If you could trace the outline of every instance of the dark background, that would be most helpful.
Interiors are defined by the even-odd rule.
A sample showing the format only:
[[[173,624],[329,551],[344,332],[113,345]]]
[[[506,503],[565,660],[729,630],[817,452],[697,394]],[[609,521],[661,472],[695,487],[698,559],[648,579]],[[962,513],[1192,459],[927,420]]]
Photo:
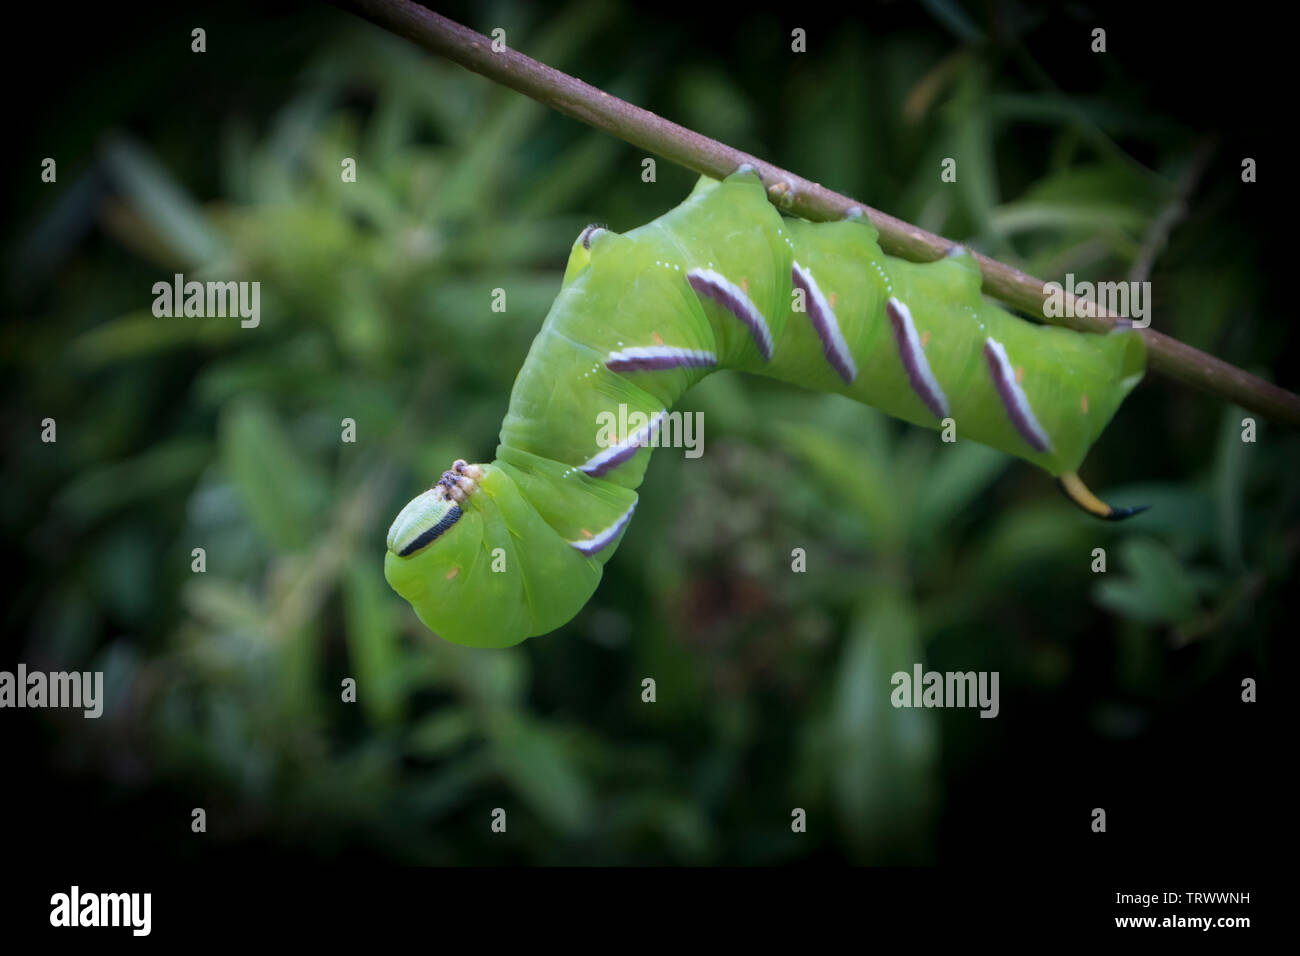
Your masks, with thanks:
[[[1239,411],[1150,375],[1099,442],[1083,474],[1113,501],[1153,501],[1150,515],[1118,527],[1089,525],[1027,466],[972,464],[960,509],[919,541],[852,512],[805,438],[764,439],[752,422],[781,418],[833,448],[872,449],[883,472],[915,477],[932,452],[915,433],[872,412],[734,376],[686,405],[707,413],[707,471],[662,452],[647,475],[643,508],[590,608],[564,630],[499,656],[450,648],[423,635],[399,598],[340,572],[289,639],[238,622],[275,604],[275,576],[308,564],[333,501],[369,488],[364,532],[344,548],[343,567],[378,572],[386,523],[437,461],[489,455],[512,378],[557,286],[569,242],[587,220],[626,230],[676,204],[695,177],[660,161],[658,185],[639,182],[640,154],[418,52],[401,58],[375,29],[327,5],[223,4],[197,12],[71,4],[29,10],[7,35],[6,88],[17,107],[7,191],[3,401],[4,667],[107,667],[114,676],[113,711],[96,723],[51,712],[4,711],[8,845],[23,853],[227,863],[372,860],[417,863],[922,863],[1029,868],[1193,866],[1245,876],[1274,856],[1283,796],[1277,656],[1290,624],[1300,513],[1295,430],[1262,422],[1256,446],[1232,441]],[[1285,120],[1285,31],[1266,22],[1143,5],[865,4],[857,12],[617,5],[583,11],[556,5],[435,5],[484,34],[500,23],[525,53],[551,42],[561,70],[1046,278],[1087,241],[1101,248],[1073,269],[1090,278],[1119,278],[1197,148],[1213,151],[1154,270],[1155,327],[1295,389],[1282,159],[1272,140]],[[143,290],[172,272],[146,204],[113,163],[110,133],[145,148],[264,287],[262,332],[160,344],[90,333],[150,303]],[[877,746],[900,732],[888,712],[854,725],[854,649],[905,629],[912,620],[928,669],[999,669],[1002,716],[928,711],[931,755]],[[974,186],[937,211],[924,184],[953,143],[975,144],[995,190],[991,205]],[[231,588],[194,596],[186,556],[206,502],[225,496],[216,518],[238,560],[209,551],[209,574]],[[504,270],[526,288],[509,326],[462,336],[453,325]],[[1000,234],[993,214],[1052,182],[1051,199],[1101,216]],[[230,159],[233,140],[280,158],[298,229],[284,228],[275,200],[231,184],[265,167]],[[340,139],[386,198],[367,211],[329,198]],[[416,198],[437,212],[435,250],[425,265],[384,271],[385,252],[422,221]],[[286,444],[308,464],[313,495],[247,466]],[[338,706],[338,679],[364,668],[389,690],[375,709]],[[498,159],[458,206],[444,188],[474,145]],[[948,57],[958,60],[918,119],[903,119],[906,98]],[[791,584],[784,557],[796,543],[836,571]],[[351,412],[362,422],[363,446],[340,452],[333,422]],[[803,477],[813,494],[777,502],[765,491],[770,478]],[[1085,570],[1094,546],[1108,549],[1112,592]],[[637,698],[643,675],[658,676],[662,704],[648,717]],[[463,407],[454,425],[418,407],[454,394]],[[510,807],[510,840],[487,834],[486,811]],[[288,505],[307,532],[258,522]],[[45,414],[59,420],[58,450],[35,439]],[[409,412],[414,449],[383,441]],[[789,807],[809,809],[810,833],[792,840]],[[58,186],[39,183],[39,161],[59,158]],[[1240,184],[1240,157],[1258,159],[1260,183]],[[207,27],[209,53],[189,53],[191,26]],[[1260,680],[1260,704],[1238,701],[1244,676]],[[208,809],[209,833],[189,833],[190,807]],[[792,27],[808,30],[809,53],[788,55]],[[1087,51],[1094,25],[1108,29],[1108,55]],[[1107,808],[1108,833],[1089,832],[1094,806]],[[432,106],[411,90],[442,83]],[[434,178],[422,187],[404,156]],[[366,486],[366,462],[388,469]]]

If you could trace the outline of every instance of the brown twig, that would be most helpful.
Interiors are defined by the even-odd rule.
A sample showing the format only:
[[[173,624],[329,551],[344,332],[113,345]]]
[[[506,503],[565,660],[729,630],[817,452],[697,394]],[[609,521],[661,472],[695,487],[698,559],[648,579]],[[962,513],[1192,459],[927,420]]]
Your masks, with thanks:
[[[507,47],[495,52],[490,39],[408,0],[335,0],[382,27],[487,78],[521,92],[558,111],[687,168],[721,179],[745,162],[754,166],[769,186],[786,184],[781,209],[813,221],[840,220],[851,208],[861,209],[880,233],[880,245],[887,253],[914,261],[940,259],[954,243],[631,104]],[[1159,332],[1143,328],[1151,370],[1283,423],[1300,424],[1300,396]],[[1047,296],[1043,282],[1011,266],[976,253],[986,294],[1046,321],[1084,331],[1106,331],[1116,319],[1110,314],[1079,315],[1067,302],[1066,316],[1047,317],[1043,306]]]

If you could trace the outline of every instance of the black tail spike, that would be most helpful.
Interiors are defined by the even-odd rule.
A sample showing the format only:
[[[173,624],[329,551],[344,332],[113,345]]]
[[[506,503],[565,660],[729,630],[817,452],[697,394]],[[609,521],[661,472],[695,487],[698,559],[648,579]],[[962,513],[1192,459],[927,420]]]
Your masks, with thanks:
[[[1147,510],[1152,506],[1148,505],[1139,505],[1118,509],[1112,508],[1112,512],[1103,520],[1114,521],[1122,521]]]

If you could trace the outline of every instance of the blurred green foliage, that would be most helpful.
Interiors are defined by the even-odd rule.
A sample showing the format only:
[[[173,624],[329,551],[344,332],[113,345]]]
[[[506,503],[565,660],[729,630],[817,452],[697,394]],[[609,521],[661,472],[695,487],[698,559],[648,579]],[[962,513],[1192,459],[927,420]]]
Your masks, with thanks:
[[[867,862],[934,861],[953,778],[1002,743],[975,733],[975,712],[893,709],[888,675],[923,660],[932,669],[1001,671],[1004,700],[1066,694],[1111,737],[1133,736],[1134,724],[1105,719],[1117,702],[1137,714],[1155,714],[1221,680],[1228,658],[1262,661],[1282,619],[1282,582],[1295,578],[1300,442],[1262,422],[1258,444],[1240,442],[1240,412],[1153,380],[1122,410],[1088,466],[1088,480],[1117,503],[1151,502],[1149,514],[1118,527],[1077,515],[1042,475],[969,443],[950,447],[846,401],[731,375],[715,376],[686,398],[707,424],[705,457],[655,456],[635,521],[592,604],[563,631],[506,652],[465,650],[432,637],[382,579],[383,533],[399,506],[456,457],[489,460],[515,373],[557,289],[570,242],[589,220],[629,229],[679,202],[694,177],[661,161],[657,184],[642,184],[638,152],[341,15],[272,115],[209,117],[215,190],[200,195],[159,149],[123,131],[105,139],[23,240],[28,281],[43,290],[38,321],[4,335],[11,404],[4,527],[28,566],[7,611],[30,662],[106,669],[112,697],[101,723],[67,728],[62,747],[128,791],[166,783],[206,806],[215,838],[281,841],[327,855],[353,848],[408,862],[773,862],[825,857]],[[527,6],[495,6],[475,27],[506,21],[519,48],[678,120],[1039,275],[1121,278],[1156,244],[1157,325],[1240,363],[1267,367],[1272,346],[1250,244],[1222,238],[1223,183],[1204,185],[1165,249],[1158,229],[1205,137],[1128,99],[1063,95],[1012,36],[994,41],[960,9],[936,3],[930,28],[880,35],[844,28],[781,78],[761,82],[758,68],[647,43],[620,61],[617,6],[583,2],[544,16]],[[173,275],[261,281],[262,322],[154,318],[148,289]],[[81,243],[70,224],[89,208],[107,242]],[[939,162],[960,156],[959,181],[937,190]],[[489,834],[491,808],[508,809],[510,839]],[[44,415],[58,420],[56,447],[33,440]],[[792,808],[808,810],[809,834],[790,833]],[[357,183],[340,183],[341,157],[357,159]],[[791,549],[806,549],[808,573],[790,574]],[[489,310],[495,287],[509,290],[509,312]],[[357,679],[358,704],[339,701],[346,677]],[[658,703],[640,701],[645,676],[658,681]],[[1107,574],[1090,572],[1096,547],[1108,551]],[[356,420],[357,443],[340,442],[342,419]],[[195,547],[206,549],[206,573],[190,571]],[[102,200],[87,201],[90,180],[109,184]]]

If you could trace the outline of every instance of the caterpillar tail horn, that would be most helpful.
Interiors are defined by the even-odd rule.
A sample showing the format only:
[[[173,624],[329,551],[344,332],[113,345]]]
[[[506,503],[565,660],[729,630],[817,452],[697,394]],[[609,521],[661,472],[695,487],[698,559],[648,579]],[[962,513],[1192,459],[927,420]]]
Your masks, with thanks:
[[[1148,509],[1150,505],[1144,505],[1118,509],[1111,507],[1093,494],[1083,483],[1077,474],[1072,472],[1066,472],[1057,477],[1056,483],[1066,497],[1082,510],[1103,520],[1116,521],[1124,520]]]

